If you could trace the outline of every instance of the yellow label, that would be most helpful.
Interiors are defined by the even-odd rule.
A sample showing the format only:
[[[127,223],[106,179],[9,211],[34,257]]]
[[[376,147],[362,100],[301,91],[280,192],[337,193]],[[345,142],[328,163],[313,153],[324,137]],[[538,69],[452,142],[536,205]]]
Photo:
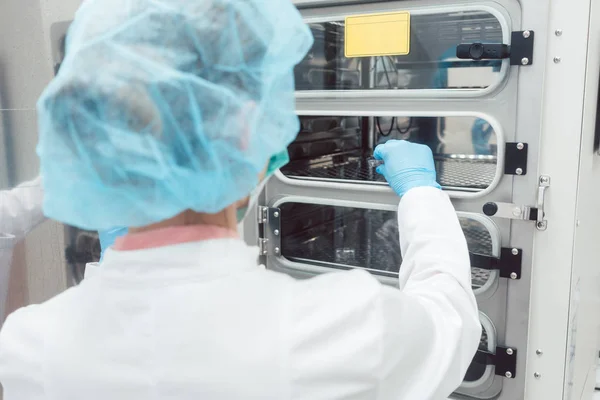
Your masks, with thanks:
[[[396,12],[391,13],[364,15],[347,17],[345,23],[345,56],[348,58],[402,55],[408,55],[410,51],[410,12]]]

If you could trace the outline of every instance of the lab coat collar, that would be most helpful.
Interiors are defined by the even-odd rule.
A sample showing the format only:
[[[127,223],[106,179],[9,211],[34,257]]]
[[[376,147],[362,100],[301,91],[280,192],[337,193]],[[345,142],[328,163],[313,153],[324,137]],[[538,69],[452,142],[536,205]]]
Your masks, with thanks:
[[[137,233],[129,233],[122,237],[117,238],[112,247],[116,250],[123,251],[140,250],[174,245],[191,242],[196,242],[214,239],[239,238],[237,231],[214,225],[204,225],[173,226]]]
[[[203,277],[215,277],[258,269],[258,248],[249,246],[240,239],[226,238],[184,243],[175,245],[149,249],[126,251],[117,251],[110,248],[106,251],[102,264],[89,264],[86,273],[86,279],[92,277],[99,276],[123,279],[130,277],[135,279],[146,278],[154,278],[162,280],[167,280],[173,278],[183,278],[188,279],[192,276]]]

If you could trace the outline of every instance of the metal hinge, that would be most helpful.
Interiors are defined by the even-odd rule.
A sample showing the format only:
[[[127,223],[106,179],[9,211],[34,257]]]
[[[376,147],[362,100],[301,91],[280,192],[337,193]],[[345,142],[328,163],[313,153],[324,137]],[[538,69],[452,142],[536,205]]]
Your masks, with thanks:
[[[521,176],[527,174],[528,146],[528,143],[518,142],[507,142],[505,146],[505,156],[504,173],[508,175],[517,175]]]
[[[470,254],[471,266],[474,267],[486,270],[499,270],[500,275],[501,277],[516,280],[521,278],[522,264],[522,253],[521,249],[513,248],[502,248],[500,258],[488,256],[472,253]]]
[[[482,60],[491,60],[510,59],[510,65],[528,66],[533,64],[534,35],[534,31],[529,30],[512,32],[511,39],[511,45],[492,43],[481,43],[459,44],[456,49],[457,58],[461,59]]]
[[[259,225],[259,235],[258,242],[259,252],[261,256],[281,256],[281,210],[278,208],[271,208],[259,205],[257,213],[257,221]]]
[[[543,231],[547,229],[547,222],[544,208],[545,204],[545,192],[550,186],[550,176],[540,176],[539,182],[536,207],[528,206],[520,206],[512,203],[492,202],[486,203],[483,207],[483,211],[485,215],[492,217],[513,219],[522,220],[535,221],[538,230]]]
[[[516,376],[517,354],[517,350],[513,348],[503,347],[497,347],[495,353],[479,350],[476,354],[473,362],[482,365],[495,365],[495,375],[503,376],[510,379],[514,379]]]

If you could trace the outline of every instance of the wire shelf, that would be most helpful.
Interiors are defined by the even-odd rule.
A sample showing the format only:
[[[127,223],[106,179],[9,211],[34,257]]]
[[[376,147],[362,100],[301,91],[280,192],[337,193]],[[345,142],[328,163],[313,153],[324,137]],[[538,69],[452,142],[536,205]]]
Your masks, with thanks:
[[[467,218],[460,218],[460,223],[466,238],[469,251],[472,253],[490,256],[493,254],[492,238],[490,232],[480,223]],[[475,267],[471,267],[472,288],[481,288],[487,283],[491,275],[491,271]]]
[[[291,163],[281,170],[284,175],[294,179],[334,181],[377,184],[387,184],[384,178],[376,172],[376,169],[370,166],[366,157],[349,157],[346,161],[337,163],[331,160],[327,160],[309,165],[305,163]],[[438,157],[435,162],[438,180],[441,186],[447,189],[478,190],[484,190],[492,184],[496,174],[496,160],[492,158],[460,158]]]
[[[479,349],[480,350],[484,351],[488,351],[489,342],[488,333],[485,328],[485,327],[482,326],[482,335],[480,340]]]

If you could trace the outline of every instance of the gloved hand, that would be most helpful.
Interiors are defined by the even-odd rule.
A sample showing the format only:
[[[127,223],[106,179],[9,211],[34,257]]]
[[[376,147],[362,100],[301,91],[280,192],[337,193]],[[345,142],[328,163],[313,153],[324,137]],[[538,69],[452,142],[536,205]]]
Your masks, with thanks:
[[[393,190],[401,197],[411,189],[417,187],[432,187],[442,189],[436,181],[436,172],[432,153],[429,147],[423,145],[415,144],[402,140],[390,140],[385,143],[377,146],[374,152],[374,158],[383,161],[383,164],[378,167],[376,171],[384,176]]]

